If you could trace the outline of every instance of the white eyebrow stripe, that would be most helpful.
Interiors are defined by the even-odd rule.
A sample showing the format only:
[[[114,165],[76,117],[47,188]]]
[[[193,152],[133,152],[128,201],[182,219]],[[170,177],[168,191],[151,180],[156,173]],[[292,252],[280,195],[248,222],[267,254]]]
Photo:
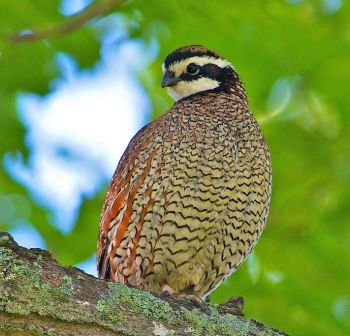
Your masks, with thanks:
[[[164,62],[163,62],[161,67],[162,69],[163,74],[164,74],[166,70]]]
[[[190,58],[182,60],[182,61],[186,61],[187,64],[194,63],[198,64],[198,65],[202,66],[206,64],[214,64],[220,67],[220,68],[231,67],[232,67],[231,63],[223,59],[207,56],[195,56]]]

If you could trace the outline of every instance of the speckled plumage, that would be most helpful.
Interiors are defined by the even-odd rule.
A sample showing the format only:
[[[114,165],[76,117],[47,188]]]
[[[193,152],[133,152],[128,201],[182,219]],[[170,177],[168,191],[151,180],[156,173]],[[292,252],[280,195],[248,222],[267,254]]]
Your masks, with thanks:
[[[257,123],[248,109],[245,92],[236,72],[230,86],[224,90],[208,90],[179,100],[168,112],[139,131],[131,141],[120,161],[107,194],[101,218],[98,252],[99,277],[144,288],[159,293],[170,287],[174,293],[205,297],[241,264],[255,245],[264,227],[268,213],[271,189],[271,166],[269,150]]]

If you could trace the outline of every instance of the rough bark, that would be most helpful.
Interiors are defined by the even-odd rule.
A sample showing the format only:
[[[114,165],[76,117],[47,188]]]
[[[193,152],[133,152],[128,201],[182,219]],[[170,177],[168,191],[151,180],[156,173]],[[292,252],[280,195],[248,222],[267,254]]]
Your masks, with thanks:
[[[63,266],[57,263],[48,252],[38,249],[28,249],[18,246],[9,234],[0,232],[0,335],[48,335],[52,336],[65,335],[92,335],[96,336],[123,335],[156,335],[160,336],[181,335],[252,335],[287,335],[255,320],[231,314],[229,305],[209,305],[202,311],[192,302],[182,303],[170,297],[161,298],[142,290],[97,279],[76,268]]]

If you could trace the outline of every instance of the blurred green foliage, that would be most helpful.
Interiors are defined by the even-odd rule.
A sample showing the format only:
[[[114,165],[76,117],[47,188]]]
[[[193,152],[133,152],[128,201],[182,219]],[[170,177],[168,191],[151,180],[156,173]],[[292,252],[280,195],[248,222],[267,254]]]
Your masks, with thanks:
[[[202,44],[217,51],[232,62],[245,82],[252,110],[260,121],[271,149],[273,162],[273,193],[270,217],[264,234],[248,262],[211,296],[214,302],[220,302],[235,294],[245,297],[247,315],[266,322],[293,335],[350,335],[350,111],[350,3],[344,0],[294,1],[271,0],[257,1],[236,1],[137,0],[126,2],[105,14],[117,13],[123,16],[131,39],[143,41],[147,44],[157,41],[160,55],[140,77],[153,103],[155,118],[171,105],[171,101],[159,85],[161,74],[160,65],[167,53],[180,46],[188,44]],[[25,130],[18,117],[16,109],[16,96],[21,92],[48,93],[50,81],[59,75],[54,59],[57,52],[66,52],[74,58],[82,69],[92,66],[99,59],[100,37],[93,24],[86,24],[71,32],[55,37],[32,42],[11,43],[6,36],[24,30],[65,24],[69,19],[59,13],[59,0],[0,1],[0,155],[21,152],[26,156],[27,150],[24,144]],[[97,225],[104,194],[104,189],[93,199],[84,201],[76,224],[70,233],[63,235],[50,221],[49,210],[39,206],[25,188],[12,179],[2,165],[0,172],[0,226],[8,230],[21,218],[29,221],[42,235],[48,247],[61,262],[72,264],[82,261],[92,254],[96,247]]]

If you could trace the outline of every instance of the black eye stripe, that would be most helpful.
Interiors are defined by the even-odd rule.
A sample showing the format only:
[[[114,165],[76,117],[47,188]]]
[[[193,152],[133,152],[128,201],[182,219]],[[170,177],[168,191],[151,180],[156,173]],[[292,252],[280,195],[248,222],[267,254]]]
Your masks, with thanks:
[[[215,64],[209,63],[202,66],[202,72],[207,75],[211,78],[217,78],[223,70],[224,69]]]
[[[190,74],[186,72],[184,72],[184,73],[180,75],[181,80],[186,81],[193,81],[198,79],[199,78],[203,77],[200,72],[194,75]]]
[[[211,63],[205,64],[202,66],[192,63],[186,67],[185,72],[180,75],[180,79],[189,81],[204,77],[216,80],[216,79],[220,78],[221,73],[224,71],[223,68]],[[188,71],[188,67],[193,64],[198,72],[194,74],[192,74]]]
[[[234,81],[238,78],[234,70],[230,67],[226,67],[222,68],[214,63],[208,63],[201,66],[197,65],[199,68],[199,72],[194,75],[187,72],[187,66],[183,73],[179,76],[181,81],[191,82],[199,79],[200,78],[206,78],[217,81],[221,85],[225,86],[227,82]]]

